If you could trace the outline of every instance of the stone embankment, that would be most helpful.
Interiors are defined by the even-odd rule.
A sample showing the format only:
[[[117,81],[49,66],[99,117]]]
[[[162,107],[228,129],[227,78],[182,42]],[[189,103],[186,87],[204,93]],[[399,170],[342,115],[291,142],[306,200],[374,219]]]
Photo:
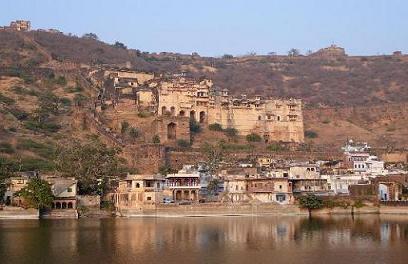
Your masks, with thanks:
[[[39,210],[35,209],[25,209],[18,207],[3,207],[0,211],[0,219],[39,219]]]
[[[300,208],[296,205],[257,204],[220,204],[179,205],[158,205],[157,207],[151,206],[135,209],[124,209],[116,211],[116,216],[123,217],[221,217],[244,216],[259,216],[304,215],[308,215],[308,210]],[[325,208],[313,211],[313,215],[349,215],[353,214],[357,215],[364,214],[395,214],[408,215],[408,207],[380,206],[365,206],[360,208],[354,208],[350,207],[346,208]]]

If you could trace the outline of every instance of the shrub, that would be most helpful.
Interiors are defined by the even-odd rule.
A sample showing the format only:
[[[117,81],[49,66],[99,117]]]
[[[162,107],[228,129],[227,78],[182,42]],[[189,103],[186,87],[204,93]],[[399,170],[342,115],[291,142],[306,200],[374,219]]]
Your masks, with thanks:
[[[9,111],[14,117],[21,121],[22,120],[26,120],[28,117],[29,116],[28,113],[27,113],[22,110],[15,108],[10,108]]]
[[[193,133],[199,133],[201,129],[199,123],[193,119],[191,119],[189,124],[190,128],[190,131]]]
[[[221,125],[217,123],[212,123],[214,124],[211,124],[208,126],[209,130],[214,131],[221,131],[223,130]]]
[[[137,128],[131,127],[129,131],[129,134],[131,138],[138,138],[140,134],[139,130]]]
[[[4,96],[1,92],[0,95],[0,103],[3,103],[9,105],[15,104],[15,100],[6,96]]]
[[[45,132],[57,132],[61,127],[60,125],[50,122],[45,123],[41,123],[34,120],[29,120],[24,123],[24,127],[30,130],[38,132],[42,131]]]
[[[146,118],[152,115],[151,114],[151,113],[146,111],[142,111],[137,114],[138,116],[138,117],[142,118]]]
[[[122,134],[126,133],[129,128],[130,125],[129,124],[127,121],[122,121],[121,124],[121,132]]]
[[[67,84],[67,81],[65,77],[63,76],[59,76],[59,77],[55,79],[55,83],[59,85],[64,86]]]
[[[71,100],[68,98],[61,98],[60,101],[62,105],[67,107],[71,106]]]
[[[266,148],[268,151],[275,152],[283,151],[287,150],[287,147],[283,146],[279,144],[271,144],[266,147]]]
[[[261,136],[255,133],[250,133],[252,134],[248,134],[246,137],[246,140],[249,142],[261,142],[262,140]]]
[[[230,138],[233,138],[237,136],[238,135],[238,131],[234,128],[226,128],[224,131],[225,135]]]
[[[55,150],[54,146],[48,144],[44,144],[33,140],[31,139],[20,139],[17,145],[17,149],[29,150],[35,153],[44,158],[53,158],[55,155]]]
[[[186,140],[182,139],[178,139],[180,140],[177,140],[177,146],[181,148],[186,148],[190,147],[190,143]]]
[[[10,127],[8,130],[11,132],[17,132],[17,128],[13,127]]]
[[[155,144],[160,144],[161,140],[160,142],[160,138],[159,135],[154,135],[152,139],[152,142]]]
[[[324,124],[329,124],[331,121],[328,119],[326,119],[321,122]]]
[[[365,206],[365,205],[362,200],[358,199],[360,200],[355,201],[354,203],[354,207],[357,208],[361,208]]]
[[[5,143],[0,143],[0,152],[2,153],[11,154],[15,152],[13,146],[9,143],[3,142]]]
[[[310,130],[306,130],[304,134],[306,138],[317,138],[318,136],[317,132]]]

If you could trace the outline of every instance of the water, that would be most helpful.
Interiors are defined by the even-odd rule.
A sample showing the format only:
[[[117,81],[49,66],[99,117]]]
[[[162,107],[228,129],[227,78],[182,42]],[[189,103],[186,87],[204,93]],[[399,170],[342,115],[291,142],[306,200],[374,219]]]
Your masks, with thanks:
[[[359,216],[353,219],[349,216],[316,218],[311,221],[303,217],[233,217],[207,218],[161,218],[109,219],[51,220],[0,220],[0,263],[87,263],[161,263],[165,264],[198,263],[297,263],[357,263],[361,264],[386,263],[408,263],[408,217],[396,216],[373,216]]]

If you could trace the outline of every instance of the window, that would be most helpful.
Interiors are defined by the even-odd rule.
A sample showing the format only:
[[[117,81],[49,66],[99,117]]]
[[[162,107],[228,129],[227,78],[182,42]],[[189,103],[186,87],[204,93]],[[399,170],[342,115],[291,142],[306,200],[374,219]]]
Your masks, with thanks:
[[[258,120],[261,120],[263,118],[260,116],[258,116]]]
[[[282,185],[279,185],[279,189],[282,190]]]
[[[67,192],[72,192],[72,188],[70,186],[68,189],[67,187]]]
[[[148,201],[152,200],[152,199],[149,195],[147,198]]]
[[[136,183],[136,188],[140,188],[140,183]]]

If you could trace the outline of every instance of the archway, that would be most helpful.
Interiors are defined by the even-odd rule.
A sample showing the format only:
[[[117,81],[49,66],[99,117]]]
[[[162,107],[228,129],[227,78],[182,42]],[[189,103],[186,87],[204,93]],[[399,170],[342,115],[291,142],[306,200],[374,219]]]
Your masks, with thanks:
[[[176,124],[172,122],[167,125],[167,137],[169,140],[173,140],[176,139]]]
[[[190,112],[190,120],[194,120],[195,122],[196,118],[195,115],[195,111],[193,110],[191,111]]]
[[[171,115],[174,116],[175,116],[175,108],[173,105],[170,109]]]
[[[182,110],[179,112],[179,116],[184,117],[185,116],[185,112],[186,111]]]
[[[166,107],[167,106],[163,106],[161,110],[162,112],[161,111],[162,115],[165,115],[167,110]]]
[[[204,111],[201,111],[199,115],[199,117],[200,123],[204,123],[206,118],[206,115]]]
[[[182,200],[182,196],[181,198],[182,194],[182,192],[183,191],[179,190],[177,192],[176,190],[176,195],[175,200],[177,201]]]
[[[61,209],[61,203],[60,202],[56,202],[56,209]]]
[[[69,202],[68,205],[68,209],[72,209],[73,207],[73,206],[72,202]]]
[[[66,209],[67,207],[67,205],[64,201],[62,204],[62,209]]]

